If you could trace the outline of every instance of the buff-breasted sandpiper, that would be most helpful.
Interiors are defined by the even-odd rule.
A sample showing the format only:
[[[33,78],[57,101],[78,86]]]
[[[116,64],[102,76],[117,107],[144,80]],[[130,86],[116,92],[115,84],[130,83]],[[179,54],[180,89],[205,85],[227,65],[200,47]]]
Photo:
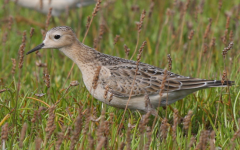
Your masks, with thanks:
[[[135,73],[137,65],[136,66],[136,61],[129,60],[101,53],[94,49],[79,42],[75,34],[71,28],[66,26],[62,26],[53,28],[47,32],[46,36],[42,44],[39,45],[27,53],[28,54],[38,50],[51,48],[58,49],[75,62],[81,71],[84,83],[89,92],[97,99],[109,105],[119,108],[127,108],[135,110],[149,111],[156,112],[156,108],[159,106],[165,106],[173,103],[185,97],[189,94],[205,88],[216,87],[230,86],[234,84],[234,81],[226,81],[222,83],[220,80],[208,80],[183,76],[167,71],[166,70],[164,75],[164,70],[148,64],[142,63],[138,63],[138,70],[136,74]],[[99,66],[100,66],[97,83],[97,87],[92,90],[94,77]],[[148,97],[149,104],[146,105],[146,94]],[[162,84],[164,76],[165,76],[164,86]],[[112,97],[111,101],[107,100]],[[160,89],[162,94],[159,94]],[[106,87],[108,88],[106,93]],[[107,98],[105,97],[107,92]],[[131,92],[131,98],[129,98]],[[160,88],[164,87],[164,89]]]

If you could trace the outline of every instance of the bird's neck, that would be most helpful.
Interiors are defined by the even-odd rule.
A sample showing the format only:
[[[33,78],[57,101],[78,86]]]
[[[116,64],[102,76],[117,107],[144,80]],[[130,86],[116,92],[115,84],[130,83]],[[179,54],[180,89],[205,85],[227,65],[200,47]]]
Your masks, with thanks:
[[[61,51],[68,57],[73,60],[76,64],[81,63],[88,63],[92,62],[92,59],[94,59],[95,54],[97,51],[77,41],[75,43],[69,46],[64,47],[59,49]]]
[[[83,44],[78,41],[75,41],[75,43],[69,46],[62,48],[58,49],[61,51],[68,57],[74,61],[78,66],[83,73],[85,67],[98,66],[97,61],[95,59],[98,52],[94,49],[87,46]]]
[[[94,49],[87,46],[77,41],[77,43],[75,43],[68,47],[63,48],[59,49],[67,56],[75,62],[81,71],[84,83],[86,86],[89,91],[91,89],[94,76],[95,72],[97,68],[100,64],[100,62],[99,62],[95,59],[99,53]]]

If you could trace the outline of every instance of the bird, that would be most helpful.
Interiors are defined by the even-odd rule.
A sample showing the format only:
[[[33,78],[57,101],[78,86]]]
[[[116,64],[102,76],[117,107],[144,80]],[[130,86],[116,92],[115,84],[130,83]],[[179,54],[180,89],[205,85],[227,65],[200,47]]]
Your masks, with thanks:
[[[79,7],[83,7],[94,3],[97,1],[93,0],[17,0],[16,3],[17,4],[27,8],[34,9],[42,13],[47,14],[48,14],[49,8],[53,7],[52,8],[52,15],[55,16],[60,16],[60,14],[68,9],[73,8]]]
[[[46,33],[45,38],[42,43],[26,53],[27,55],[35,51],[42,49],[58,49],[62,52],[74,62],[75,62],[81,71],[84,84],[93,97],[108,105],[119,108],[126,109],[137,110],[145,112],[151,112],[152,115],[157,115],[156,109],[160,106],[164,106],[169,105],[183,98],[192,93],[202,89],[214,87],[224,87],[234,85],[234,81],[208,80],[198,78],[194,78],[180,75],[174,73],[148,64],[105,54],[98,51],[80,42],[71,27],[65,26],[59,26],[51,29]]]

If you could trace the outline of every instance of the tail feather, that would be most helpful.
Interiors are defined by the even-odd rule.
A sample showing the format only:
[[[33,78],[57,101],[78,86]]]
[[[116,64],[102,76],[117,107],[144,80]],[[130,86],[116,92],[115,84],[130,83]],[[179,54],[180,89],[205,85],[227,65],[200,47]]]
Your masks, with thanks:
[[[184,81],[179,81],[181,85],[180,85],[174,89],[174,87],[172,83],[170,81],[169,87],[170,87],[169,89],[175,90],[179,90],[196,89],[200,89],[214,87],[222,87],[231,86],[235,84],[235,82],[233,81],[224,81],[223,84],[221,80],[205,80],[201,79],[203,80],[195,79],[197,80],[192,79],[194,80]]]
[[[222,84],[222,81],[218,80],[217,80],[207,83],[207,86],[210,87],[222,87],[231,86],[235,84],[235,81],[224,81]]]

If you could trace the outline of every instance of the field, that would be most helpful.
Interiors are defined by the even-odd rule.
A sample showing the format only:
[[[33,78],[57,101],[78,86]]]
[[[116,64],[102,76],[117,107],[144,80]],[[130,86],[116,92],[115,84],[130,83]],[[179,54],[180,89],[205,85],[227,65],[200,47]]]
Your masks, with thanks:
[[[240,2],[236,0],[227,1],[219,0],[171,0],[167,1],[153,0],[103,0],[99,9],[94,11],[95,5],[91,5],[78,9],[70,9],[59,17],[43,14],[33,10],[18,6],[13,1],[1,0],[0,5],[0,36],[1,41],[0,50],[0,112],[1,149],[99,149],[192,149],[240,149],[240,89],[239,85],[240,59]],[[77,37],[87,45],[103,53],[129,59],[133,56],[133,60],[137,59],[138,51],[143,42],[147,42],[142,54],[140,61],[186,76],[215,80],[235,81],[235,85],[228,87],[211,88],[198,91],[173,104],[158,109],[159,118],[137,111],[119,109],[107,105],[93,98],[85,87],[80,70],[75,64],[70,75],[70,72],[73,62],[57,49],[45,49],[29,55],[24,54],[42,42],[46,31],[57,26],[70,26],[76,33]],[[125,51],[129,48],[129,56]],[[138,24],[142,24],[141,30]],[[146,10],[145,18],[143,15]]]

